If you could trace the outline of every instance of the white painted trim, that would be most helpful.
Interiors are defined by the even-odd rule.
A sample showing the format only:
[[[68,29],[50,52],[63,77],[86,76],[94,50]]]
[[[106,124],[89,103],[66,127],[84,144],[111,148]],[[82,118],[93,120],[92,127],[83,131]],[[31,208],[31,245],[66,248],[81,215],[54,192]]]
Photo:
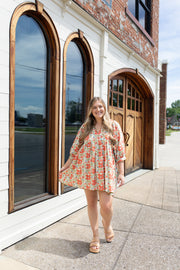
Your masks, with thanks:
[[[100,82],[100,96],[102,97],[104,87],[104,83],[105,83],[107,79],[105,71],[105,67],[108,51],[108,32],[106,31],[104,31],[102,37],[101,37],[100,54],[100,72],[99,76]]]
[[[155,98],[155,102],[154,107],[155,105],[154,116],[154,134],[154,139],[155,137],[154,146],[154,165],[153,167],[154,169],[159,168],[159,108],[160,102],[159,104],[160,94],[160,77],[158,76],[156,76],[156,83]]]
[[[86,206],[87,204],[84,191],[79,189],[77,189],[62,195],[34,205],[18,211],[8,215],[1,218],[0,227],[0,251],[5,248],[29,236],[61,219]]]
[[[132,173],[131,173],[125,177],[125,184],[137,178],[138,177],[142,176],[142,175],[151,171],[152,170],[145,169],[141,169],[136,171]]]

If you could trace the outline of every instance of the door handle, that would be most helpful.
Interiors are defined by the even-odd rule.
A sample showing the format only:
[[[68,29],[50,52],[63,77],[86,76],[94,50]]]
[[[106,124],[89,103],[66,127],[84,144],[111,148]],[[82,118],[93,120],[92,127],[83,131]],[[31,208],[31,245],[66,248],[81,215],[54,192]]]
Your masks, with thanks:
[[[128,142],[130,137],[130,134],[127,132],[123,132],[124,138],[125,146],[128,146]]]

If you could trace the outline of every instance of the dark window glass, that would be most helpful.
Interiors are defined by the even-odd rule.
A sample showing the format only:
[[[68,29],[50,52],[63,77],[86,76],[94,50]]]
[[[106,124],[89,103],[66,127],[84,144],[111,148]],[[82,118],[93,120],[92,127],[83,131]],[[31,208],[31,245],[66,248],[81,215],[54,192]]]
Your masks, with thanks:
[[[117,81],[118,80],[113,80],[113,90],[116,91],[118,90]]]
[[[121,95],[119,95],[119,107],[122,108],[123,108],[123,96]]]
[[[132,85],[128,84],[128,89],[127,90],[128,92],[128,96],[131,96],[131,86]]]
[[[139,111],[139,105],[138,107],[139,104],[137,100],[136,101],[136,111]]]
[[[135,97],[135,89],[133,87],[132,92],[132,97]]]
[[[118,95],[113,93],[113,106],[117,107],[117,97]]]
[[[109,104],[111,107],[112,103],[111,104],[112,101],[112,92],[110,90],[109,100]]]
[[[140,102],[140,112],[142,112],[142,102]]]
[[[110,87],[110,90],[109,105],[112,106],[120,108],[123,108],[123,97],[124,99],[123,92],[123,82],[124,84],[123,80],[111,80],[111,84],[113,85],[112,91]],[[110,86],[111,88],[111,85]]]
[[[24,15],[19,18],[16,28],[15,73],[15,173],[14,184],[15,198],[15,202],[21,201],[40,194],[47,192],[47,150],[48,111],[47,106],[48,91],[47,90],[47,46],[44,34],[40,26],[33,18]]]
[[[110,90],[112,90],[113,85],[113,81],[111,79],[110,84]]]
[[[121,80],[119,80],[119,92],[122,93],[123,93],[123,81]]]
[[[136,100],[132,99],[132,110],[135,110],[135,101]]]
[[[67,61],[66,66],[66,96],[65,119],[65,161],[67,160],[69,155],[70,149],[74,140],[78,130],[82,124],[84,117],[83,112],[84,114],[83,105],[83,93],[84,71],[84,66],[83,61],[82,54],[79,48],[75,42],[71,41],[68,46],[66,58]]]
[[[129,111],[131,108],[131,100],[132,99],[128,98],[128,102],[127,104]]]

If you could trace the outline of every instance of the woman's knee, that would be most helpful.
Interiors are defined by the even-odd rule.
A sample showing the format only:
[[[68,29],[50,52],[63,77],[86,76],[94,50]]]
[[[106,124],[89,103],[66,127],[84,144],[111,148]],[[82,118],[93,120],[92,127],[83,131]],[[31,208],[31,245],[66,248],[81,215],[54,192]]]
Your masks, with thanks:
[[[88,207],[92,208],[97,207],[97,205],[98,197],[97,192],[89,191],[85,191],[87,201]]]
[[[104,210],[102,211],[107,213],[108,212],[112,212],[113,208],[112,206],[112,202],[110,201],[108,202],[102,202],[100,206],[101,206],[101,209]]]
[[[112,197],[111,195],[104,192],[100,192],[99,194],[100,202],[100,206],[103,212],[111,212],[113,208],[112,205]]]
[[[103,212],[111,212],[112,210],[112,201],[110,200],[104,200],[100,201],[100,206]]]

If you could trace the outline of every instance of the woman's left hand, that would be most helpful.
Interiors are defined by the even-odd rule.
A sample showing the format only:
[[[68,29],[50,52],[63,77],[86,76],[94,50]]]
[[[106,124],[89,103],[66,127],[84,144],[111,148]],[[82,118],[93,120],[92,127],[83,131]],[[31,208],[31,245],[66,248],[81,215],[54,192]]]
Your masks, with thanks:
[[[123,174],[119,174],[117,180],[117,187],[121,187],[120,186],[124,185],[125,181],[124,179],[124,175]]]

